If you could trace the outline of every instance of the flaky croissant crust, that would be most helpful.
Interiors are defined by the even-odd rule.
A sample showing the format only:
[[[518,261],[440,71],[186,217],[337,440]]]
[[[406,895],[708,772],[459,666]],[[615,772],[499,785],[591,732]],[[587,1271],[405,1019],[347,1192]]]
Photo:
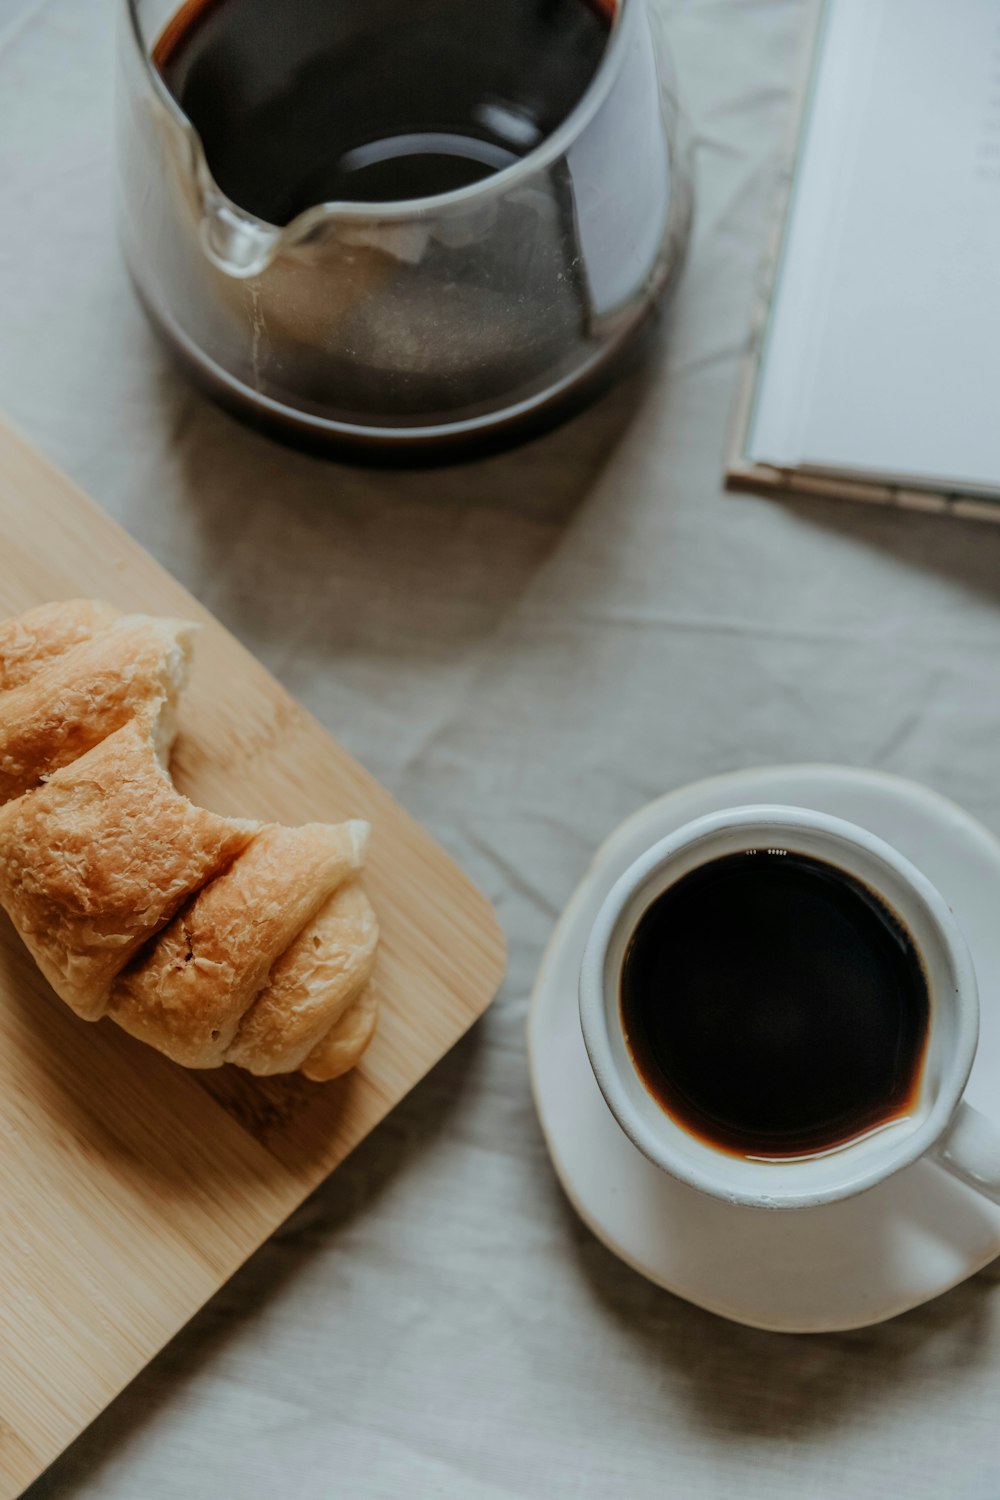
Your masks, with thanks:
[[[374,1033],[377,1007],[372,978],[379,934],[375,916],[358,882],[370,831],[363,822],[290,828],[219,817],[192,804],[174,788],[168,769],[177,700],[186,680],[194,628],[182,621],[124,615],[96,601],[78,600],[42,606],[0,625],[0,901],[55,992],[85,1020],[107,1015],[126,1030],[189,1068],[217,1067],[228,1060],[258,1075],[296,1071],[316,1080],[332,1079],[356,1064]]]

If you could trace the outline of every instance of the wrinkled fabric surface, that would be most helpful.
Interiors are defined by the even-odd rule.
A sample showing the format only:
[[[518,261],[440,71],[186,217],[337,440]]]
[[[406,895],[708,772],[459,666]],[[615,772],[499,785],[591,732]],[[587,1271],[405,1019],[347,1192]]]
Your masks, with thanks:
[[[700,202],[692,252],[649,376],[633,376],[571,425],[515,453],[437,473],[362,473],[287,452],[240,428],[180,382],[137,311],[115,250],[111,195],[111,0],[0,0],[0,407],[204,601],[442,841],[495,900],[511,943],[510,973],[495,1007],[466,1039],[29,1492],[33,1500],[412,1500],[854,1499],[873,1490],[914,1500],[995,1500],[1000,1492],[1000,1287],[993,1267],[941,1300],[875,1330],[802,1340],[732,1327],[651,1286],[616,1262],[576,1220],[554,1181],[531,1104],[524,1048],[528,995],[547,935],[599,842],[643,802],[691,779],[749,764],[818,759],[888,769],[927,782],[1000,830],[1000,529],[831,503],[784,504],[724,494],[720,479],[734,392],[788,116],[804,7],[800,0],[675,0],[666,7],[696,141]]]

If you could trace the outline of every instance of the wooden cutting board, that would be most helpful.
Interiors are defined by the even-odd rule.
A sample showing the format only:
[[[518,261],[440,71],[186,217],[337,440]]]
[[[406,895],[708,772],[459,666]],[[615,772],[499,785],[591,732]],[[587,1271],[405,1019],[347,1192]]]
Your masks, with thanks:
[[[0,1498],[16,1497],[106,1405],[251,1253],[445,1053],[488,1006],[503,974],[504,945],[493,911],[452,861],[211,616],[92,502],[4,425],[0,424],[0,619],[46,600],[78,596],[102,597],[123,609],[177,615],[202,622],[174,767],[177,784],[194,800],[221,813],[295,823],[361,816],[374,826],[367,885],[384,933],[378,971],[383,1010],[376,1039],[357,1072],[331,1085],[314,1085],[300,1078],[257,1080],[232,1068],[198,1074],[184,1071],[107,1023],[82,1024],[49,990],[0,914]]]

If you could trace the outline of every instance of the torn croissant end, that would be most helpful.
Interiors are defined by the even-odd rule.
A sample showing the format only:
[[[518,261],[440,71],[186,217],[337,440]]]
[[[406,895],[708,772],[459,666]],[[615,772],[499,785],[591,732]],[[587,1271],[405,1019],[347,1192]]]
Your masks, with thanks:
[[[299,1070],[319,1082],[353,1068],[372,1038],[378,1009],[372,979],[378,940],[378,922],[359,884],[370,828],[362,821],[291,828],[223,818],[195,806],[175,789],[166,768],[176,728],[175,706],[187,676],[192,628],[183,622],[124,615],[90,600],[45,606],[0,627],[0,900],[52,988],[85,1020],[108,1015],[126,1030],[187,1067],[210,1068],[228,1061],[260,1075]]]
[[[88,640],[72,642],[69,650],[51,651],[33,674],[23,655],[17,672],[7,674],[21,681],[0,694],[0,805],[38,785],[44,775],[71,764],[118,729],[136,720],[148,726],[160,758],[166,763],[175,732],[174,706],[187,678],[194,627],[184,622],[138,616],[121,616]]]

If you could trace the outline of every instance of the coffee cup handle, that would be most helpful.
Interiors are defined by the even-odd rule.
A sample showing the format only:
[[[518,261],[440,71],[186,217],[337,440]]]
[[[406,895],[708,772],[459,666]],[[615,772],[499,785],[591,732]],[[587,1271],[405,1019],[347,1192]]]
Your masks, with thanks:
[[[985,1115],[963,1101],[945,1132],[932,1149],[931,1156],[952,1175],[993,1202],[1000,1204],[1000,1128]]]

